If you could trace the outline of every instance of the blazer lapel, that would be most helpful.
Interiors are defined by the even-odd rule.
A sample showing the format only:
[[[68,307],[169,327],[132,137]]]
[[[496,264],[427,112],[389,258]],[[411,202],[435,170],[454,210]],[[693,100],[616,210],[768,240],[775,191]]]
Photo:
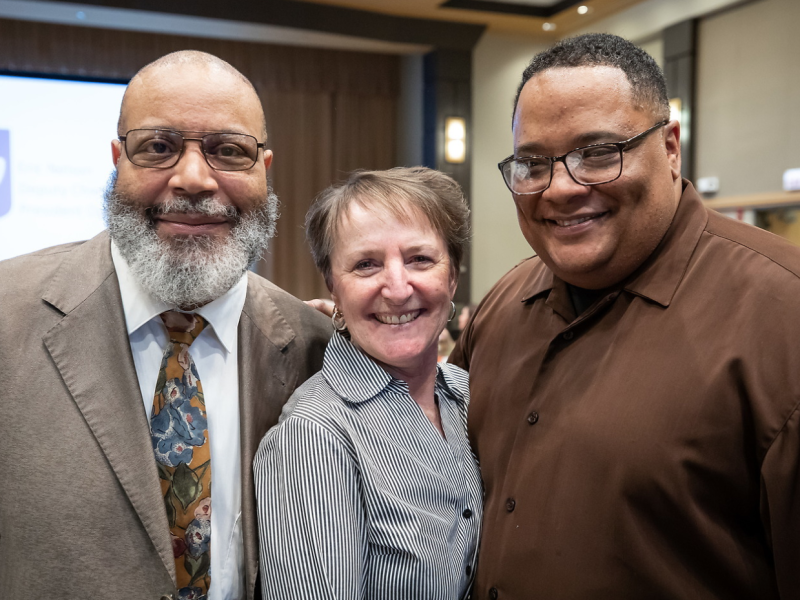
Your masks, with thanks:
[[[44,336],[43,341],[73,398],[87,422],[174,581],[175,569],[168,524],[154,460],[141,460],[152,455],[151,439],[130,349],[118,284],[110,253],[110,240],[105,232],[71,251],[43,299],[64,314],[64,318]]]
[[[242,516],[247,596],[248,600],[254,597],[258,568],[258,557],[256,507],[252,463],[260,441],[268,429],[277,422],[283,405],[295,387],[298,373],[287,353],[288,347],[295,334],[262,284],[255,283],[254,277],[249,277],[247,295],[239,325],[239,373],[242,467]]]

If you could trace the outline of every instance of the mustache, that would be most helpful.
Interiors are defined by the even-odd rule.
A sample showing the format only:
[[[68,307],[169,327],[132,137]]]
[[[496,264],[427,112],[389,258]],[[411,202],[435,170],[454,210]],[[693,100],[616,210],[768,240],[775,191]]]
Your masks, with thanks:
[[[237,224],[241,219],[241,212],[237,207],[224,204],[211,195],[197,199],[183,196],[177,196],[168,199],[158,204],[148,207],[145,211],[146,216],[151,222],[156,217],[168,214],[194,214],[211,217],[223,217]]]

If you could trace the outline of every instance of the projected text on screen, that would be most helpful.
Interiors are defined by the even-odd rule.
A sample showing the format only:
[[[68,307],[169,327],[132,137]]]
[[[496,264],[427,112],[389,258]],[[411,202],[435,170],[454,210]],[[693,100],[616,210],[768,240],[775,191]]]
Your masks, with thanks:
[[[88,239],[103,230],[102,192],[113,169],[110,141],[115,137],[120,105],[125,85],[0,75],[0,260],[58,244]]]

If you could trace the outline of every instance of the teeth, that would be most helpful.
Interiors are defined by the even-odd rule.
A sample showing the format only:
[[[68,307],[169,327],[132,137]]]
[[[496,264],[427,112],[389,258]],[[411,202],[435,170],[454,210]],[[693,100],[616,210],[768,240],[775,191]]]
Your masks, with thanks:
[[[595,216],[587,216],[589,217],[584,217],[576,219],[570,220],[554,220],[558,225],[563,227],[575,225],[591,220]]]
[[[403,324],[412,321],[418,317],[420,313],[420,309],[412,312],[401,315],[384,315],[376,314],[376,318],[381,322],[385,324]]]

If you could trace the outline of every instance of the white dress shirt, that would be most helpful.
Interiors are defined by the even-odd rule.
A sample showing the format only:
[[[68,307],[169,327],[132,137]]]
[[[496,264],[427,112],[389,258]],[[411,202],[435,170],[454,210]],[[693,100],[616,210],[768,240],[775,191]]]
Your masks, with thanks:
[[[221,297],[195,311],[207,321],[208,325],[190,346],[190,354],[195,364],[203,387],[211,448],[212,490],[211,541],[211,585],[207,600],[237,600],[244,597],[244,557],[241,516],[241,484],[238,361],[238,325],[247,290],[246,273],[234,287]],[[128,334],[144,407],[149,421],[161,360],[168,340],[167,331],[159,315],[164,311],[176,309],[151,296],[136,280],[116,246],[112,241],[111,252],[118,279]]]

